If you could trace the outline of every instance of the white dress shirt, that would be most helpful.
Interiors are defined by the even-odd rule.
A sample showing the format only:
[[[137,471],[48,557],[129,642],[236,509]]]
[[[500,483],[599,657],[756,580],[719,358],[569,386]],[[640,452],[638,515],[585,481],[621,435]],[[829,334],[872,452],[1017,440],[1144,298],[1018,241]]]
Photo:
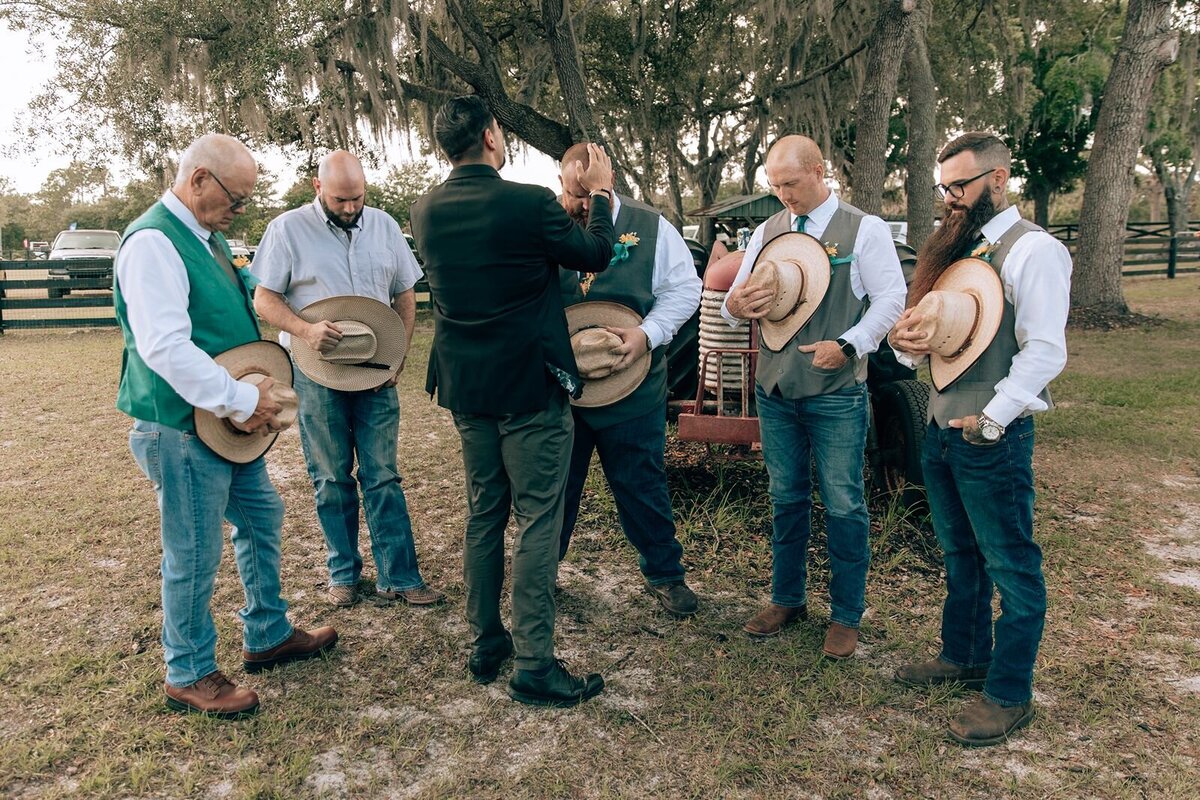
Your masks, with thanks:
[[[868,298],[870,304],[863,316],[853,327],[837,336],[852,344],[860,359],[875,351],[904,310],[907,289],[888,224],[877,216],[867,214],[861,221],[853,247],[850,277],[852,291],[857,299]],[[838,207],[838,197],[830,190],[829,197],[809,213],[804,232],[820,240]],[[745,283],[764,242],[765,221],[757,227],[752,236],[731,289]],[[743,322],[731,315],[724,302],[720,313],[733,325]],[[797,215],[789,213],[791,226],[794,230]]]
[[[651,288],[654,298],[654,304],[639,327],[646,333],[652,350],[671,341],[680,328],[689,320],[699,306],[702,292],[702,281],[697,274],[691,253],[679,232],[665,219],[659,221]],[[621,205],[619,197],[614,192],[612,214],[615,223]],[[614,230],[615,237],[628,231]]]
[[[1013,245],[1001,266],[1000,274],[1006,300],[1015,307],[1015,332],[1019,351],[1013,358],[1009,374],[994,386],[997,394],[981,411],[1004,427],[1025,413],[1045,411],[1049,407],[1038,396],[1063,369],[1067,360],[1065,330],[1070,304],[1071,257],[1065,245],[1045,231],[1026,233]],[[1017,207],[1011,206],[995,216],[982,227],[981,234],[989,243],[995,244],[1021,217]],[[896,350],[897,359],[902,363],[914,367],[925,361],[927,356],[913,357]]]
[[[220,417],[244,423],[253,413],[259,400],[259,390],[253,384],[237,381],[191,340],[192,326],[188,312],[190,284],[186,268],[177,250],[165,234],[155,229],[143,229],[132,234],[123,241],[116,255],[115,266],[118,284],[127,308],[127,316],[137,352],[148,367],[162,378],[188,403]],[[209,231],[202,227],[188,208],[169,189],[160,200],[208,248]]]
[[[317,197],[311,203],[283,213],[268,224],[250,267],[262,286],[283,296],[294,312],[327,297],[352,295],[370,297],[391,306],[394,297],[412,288],[421,277],[422,272],[395,219],[380,209],[364,206],[358,222],[348,231],[336,225],[328,218]],[[290,343],[290,335],[280,332],[280,343],[287,348]]]

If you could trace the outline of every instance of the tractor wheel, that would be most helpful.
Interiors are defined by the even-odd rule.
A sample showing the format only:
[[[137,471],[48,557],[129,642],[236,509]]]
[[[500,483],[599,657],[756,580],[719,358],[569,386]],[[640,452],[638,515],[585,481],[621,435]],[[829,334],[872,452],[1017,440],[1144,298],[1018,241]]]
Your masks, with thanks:
[[[873,395],[875,438],[878,448],[873,471],[876,490],[889,496],[898,496],[903,507],[918,513],[925,513],[927,509],[921,463],[921,452],[927,425],[926,421],[929,398],[929,386],[917,380],[901,380],[881,385]]]

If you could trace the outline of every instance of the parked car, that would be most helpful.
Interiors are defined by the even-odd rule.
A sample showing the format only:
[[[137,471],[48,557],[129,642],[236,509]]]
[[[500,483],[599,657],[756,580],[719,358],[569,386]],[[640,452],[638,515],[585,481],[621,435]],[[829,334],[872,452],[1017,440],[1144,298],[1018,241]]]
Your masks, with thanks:
[[[233,265],[237,267],[243,267],[250,263],[253,259],[254,250],[247,246],[243,239],[226,239],[233,256]]]
[[[87,281],[86,285],[78,288],[111,288],[113,273],[113,260],[120,242],[120,233],[110,230],[94,230],[78,229],[62,231],[56,236],[48,258],[49,262],[60,262],[49,266],[48,277],[53,280],[72,281]],[[65,286],[61,288],[48,288],[49,298],[60,298],[69,294],[71,289]]]
[[[38,260],[42,260],[46,259],[50,251],[50,243],[43,241],[34,241],[29,243],[29,252],[32,259]]]

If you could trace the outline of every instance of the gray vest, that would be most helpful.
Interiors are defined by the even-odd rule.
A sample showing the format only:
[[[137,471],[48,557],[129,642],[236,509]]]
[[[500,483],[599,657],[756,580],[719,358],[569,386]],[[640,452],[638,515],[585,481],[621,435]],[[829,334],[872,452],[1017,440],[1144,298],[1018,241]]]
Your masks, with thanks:
[[[977,362],[973,365],[957,380],[940,393],[932,386],[928,408],[928,421],[936,420],[940,428],[947,428],[949,420],[979,414],[996,394],[995,386],[1009,374],[1013,357],[1020,351],[1015,334],[1015,308],[1006,298],[1003,313],[997,334]],[[1024,234],[1043,230],[1031,222],[1021,219],[999,238],[990,264],[1000,275],[1004,261],[1012,247]],[[1038,397],[1052,408],[1050,395],[1046,387]],[[1026,411],[1021,416],[1029,416],[1032,412]]]
[[[823,369],[812,366],[813,354],[798,351],[798,346],[826,340],[834,340],[855,325],[865,311],[866,302],[856,297],[853,291],[850,276],[852,263],[844,263],[833,268],[829,287],[825,297],[817,311],[779,353],[771,352],[760,341],[756,380],[765,392],[791,399],[799,399],[826,394],[864,382],[867,376],[867,358],[850,359],[839,369]],[[838,206],[820,239],[824,245],[836,245],[839,256],[846,256],[852,253],[864,212],[840,200]],[[785,209],[771,217],[764,223],[764,244],[791,229],[790,213]]]
[[[560,269],[560,282],[564,307],[587,301],[603,301],[614,302],[632,309],[644,318],[654,306],[653,281],[658,227],[661,221],[660,212],[647,205],[621,195],[620,206],[614,225],[614,240],[626,233],[636,233],[640,243],[629,250],[629,258],[612,265],[596,276],[585,297],[580,287],[581,273],[571,270]],[[593,429],[600,429],[642,416],[658,409],[665,415],[667,384],[665,346],[661,346],[652,351],[649,374],[632,394],[614,404],[596,408],[574,408],[574,412]]]

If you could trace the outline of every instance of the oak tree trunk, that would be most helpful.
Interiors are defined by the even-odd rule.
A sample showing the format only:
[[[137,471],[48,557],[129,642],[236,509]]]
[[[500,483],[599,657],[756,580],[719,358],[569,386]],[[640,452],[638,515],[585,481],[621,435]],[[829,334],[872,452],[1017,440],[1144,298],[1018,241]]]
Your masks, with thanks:
[[[936,104],[937,99],[928,50],[927,35],[931,6],[930,0],[920,0],[914,13],[909,45],[905,50],[905,66],[907,77],[908,122],[907,139],[906,197],[907,211],[907,243],[918,250],[933,231],[935,200],[932,188],[937,149]]]

